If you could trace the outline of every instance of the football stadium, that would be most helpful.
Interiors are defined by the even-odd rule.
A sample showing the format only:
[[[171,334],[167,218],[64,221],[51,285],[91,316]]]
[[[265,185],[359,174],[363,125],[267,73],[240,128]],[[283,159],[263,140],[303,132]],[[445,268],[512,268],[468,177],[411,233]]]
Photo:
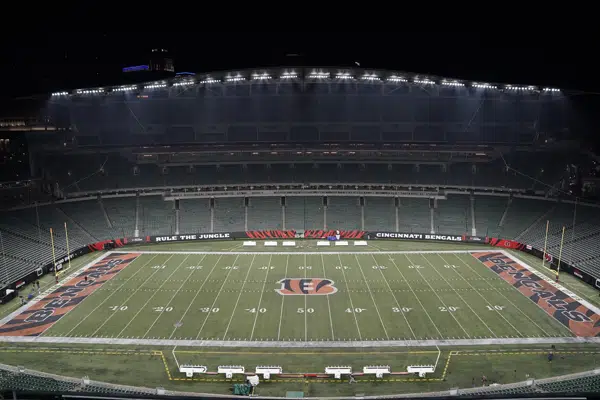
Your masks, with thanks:
[[[596,196],[598,155],[558,139],[572,126],[573,115],[570,95],[558,88],[477,82],[383,70],[298,67],[188,74],[137,84],[86,88],[53,93],[45,98],[41,121],[3,121],[0,154],[27,158],[30,179],[4,179],[0,187],[2,210],[0,221],[0,388],[4,391],[154,398],[167,396],[344,397],[420,396],[439,397],[524,396],[600,392],[600,211]]]

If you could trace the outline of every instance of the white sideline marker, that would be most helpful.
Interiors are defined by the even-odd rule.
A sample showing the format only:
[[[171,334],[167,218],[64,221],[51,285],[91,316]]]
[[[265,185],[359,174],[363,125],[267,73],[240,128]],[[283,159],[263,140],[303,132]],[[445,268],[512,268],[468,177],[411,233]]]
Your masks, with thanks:
[[[354,245],[357,246],[368,246],[367,241],[354,241]]]
[[[348,246],[348,241],[337,241],[335,242],[334,242],[336,246]]]
[[[283,246],[295,247],[296,245],[295,241],[285,241],[282,243],[282,247]]]
[[[317,246],[330,246],[330,242],[328,241],[318,241],[317,244]]]
[[[244,241],[243,244],[243,246],[256,246],[256,241]]]
[[[275,247],[279,244],[275,241],[265,241],[264,244],[265,247]]]

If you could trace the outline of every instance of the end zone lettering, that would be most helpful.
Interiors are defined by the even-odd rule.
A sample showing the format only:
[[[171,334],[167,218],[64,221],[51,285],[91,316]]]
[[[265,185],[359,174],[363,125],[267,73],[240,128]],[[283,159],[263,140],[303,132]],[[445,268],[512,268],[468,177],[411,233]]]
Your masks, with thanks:
[[[93,272],[87,274],[89,279],[86,281],[82,279],[72,286],[63,287],[60,294],[49,302],[41,309],[36,311],[29,316],[24,322],[41,323],[54,314],[55,310],[68,306],[71,301],[80,297],[79,293],[86,289],[86,288],[95,284],[97,280],[110,272],[114,268],[120,265],[124,261],[120,259],[114,259],[103,265],[101,265],[93,269]]]
[[[231,233],[208,233],[206,234],[198,234],[184,235],[162,236],[158,236],[154,238],[154,242],[163,242],[184,241],[203,240],[226,239],[231,238]]]

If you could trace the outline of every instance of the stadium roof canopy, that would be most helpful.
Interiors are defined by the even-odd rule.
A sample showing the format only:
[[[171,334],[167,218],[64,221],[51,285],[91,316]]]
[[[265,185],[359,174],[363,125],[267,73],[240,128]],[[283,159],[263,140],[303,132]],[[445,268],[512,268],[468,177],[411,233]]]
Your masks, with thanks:
[[[163,80],[120,86],[111,86],[87,88],[68,90],[52,93],[52,97],[85,96],[162,89],[172,87],[184,87],[198,85],[238,84],[273,84],[311,82],[350,83],[398,85],[441,86],[452,88],[458,88],[462,87],[483,90],[531,93],[538,92],[550,94],[558,94],[561,90],[557,88],[518,84],[506,84],[468,81],[421,74],[382,70],[370,70],[357,68],[315,67],[279,68],[213,72],[195,75],[188,73]]]

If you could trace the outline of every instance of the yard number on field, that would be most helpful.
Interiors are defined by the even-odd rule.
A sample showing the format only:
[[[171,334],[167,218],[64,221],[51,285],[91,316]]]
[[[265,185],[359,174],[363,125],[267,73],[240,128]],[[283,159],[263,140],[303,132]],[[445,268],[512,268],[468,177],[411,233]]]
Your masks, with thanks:
[[[197,265],[191,265],[193,266],[189,266],[188,269],[193,270],[200,270],[204,267],[203,266]]]
[[[410,312],[412,309],[413,311],[413,308],[405,307],[392,307],[392,311],[395,313],[396,313],[403,312],[401,313]]]
[[[110,310],[115,311],[124,311],[128,309],[128,306],[112,306],[111,305]]]
[[[489,311],[500,311],[505,309],[505,307],[503,306],[496,305],[492,306],[488,305],[489,306],[486,306]]]
[[[411,269],[421,269],[424,268],[420,265],[409,265],[408,268]]]
[[[446,312],[454,312],[458,310],[460,308],[458,307],[451,306],[445,307],[441,307],[440,305],[439,310],[439,311]]]
[[[250,309],[244,309],[247,311],[251,313],[266,313],[267,309],[265,308],[252,308]]]
[[[344,311],[347,313],[360,313],[367,310],[364,308],[348,308]]]
[[[336,266],[335,268],[339,270],[344,269],[342,270],[346,270],[351,269],[347,266]]]
[[[312,266],[301,266],[297,267],[301,270],[307,269],[305,270],[311,270],[312,268]]]
[[[456,265],[451,265],[445,264],[444,267],[448,269],[455,269],[460,267]]]
[[[302,308],[298,308],[297,311],[297,313],[314,313],[315,310],[312,308],[308,308],[306,309]]]
[[[151,268],[153,269],[165,269],[166,267],[166,265],[156,265]]]
[[[215,313],[219,312],[219,308],[218,308],[202,307],[204,308],[200,308],[200,311],[204,313]]]
[[[386,269],[386,266],[380,265],[373,265],[372,268],[378,270],[382,270]]]
[[[268,269],[272,270],[276,267],[272,266],[263,266],[257,269],[262,270],[268,270]]]
[[[223,269],[230,270],[237,270],[240,268],[237,266],[227,266]]]
[[[153,311],[160,312],[169,312],[173,311],[173,307],[169,307],[171,306],[167,307],[153,307]]]

